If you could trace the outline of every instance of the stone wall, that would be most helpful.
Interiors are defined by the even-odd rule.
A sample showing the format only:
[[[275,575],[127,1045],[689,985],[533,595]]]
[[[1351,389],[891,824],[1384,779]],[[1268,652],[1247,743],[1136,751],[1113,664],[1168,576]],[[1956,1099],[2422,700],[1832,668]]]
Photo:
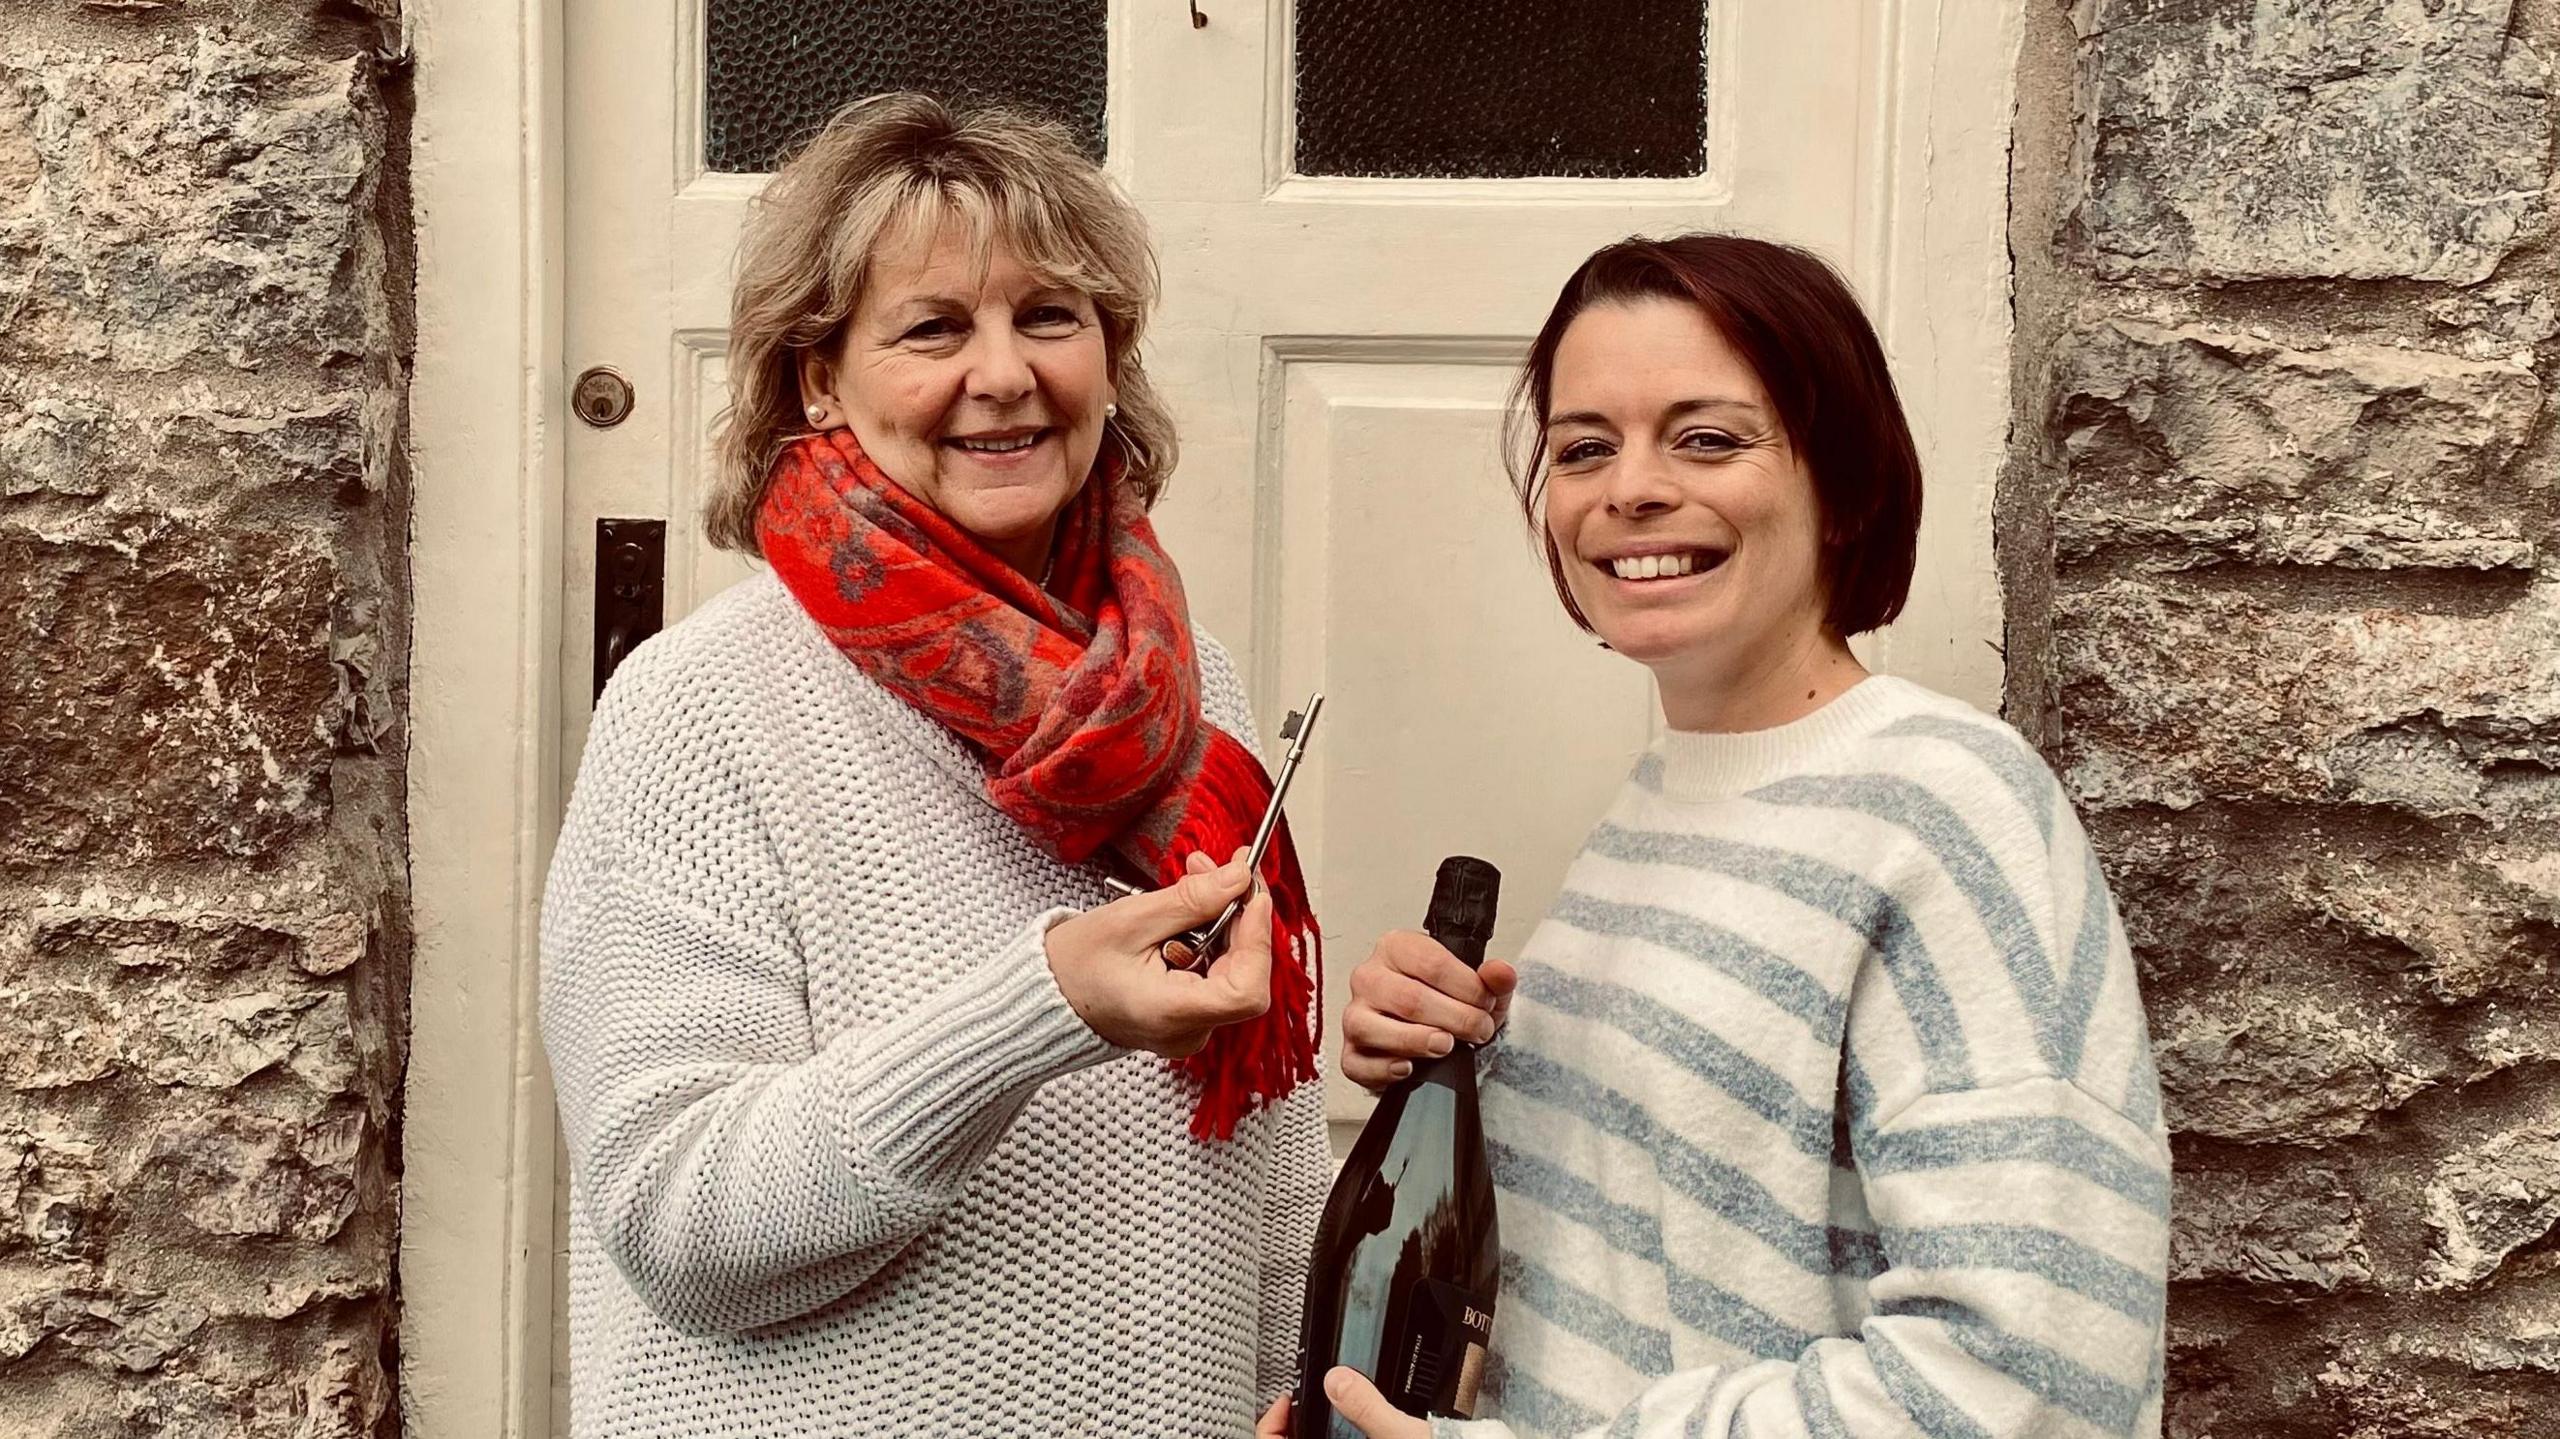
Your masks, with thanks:
[[[2015,443],[1998,510],[2014,714],[2061,770],[2100,844],[2141,957],[2178,1152],[2167,1431],[2181,1439],[2528,1439],[2560,1424],[2560,408],[2560,257],[2553,252],[2556,0],[2030,0],[2012,193],[2019,315]]]
[[[407,1025],[402,803],[406,486],[401,450],[409,302],[401,72],[391,1],[0,0],[0,1032],[0,1435],[366,1436],[391,1433],[398,1092]]]

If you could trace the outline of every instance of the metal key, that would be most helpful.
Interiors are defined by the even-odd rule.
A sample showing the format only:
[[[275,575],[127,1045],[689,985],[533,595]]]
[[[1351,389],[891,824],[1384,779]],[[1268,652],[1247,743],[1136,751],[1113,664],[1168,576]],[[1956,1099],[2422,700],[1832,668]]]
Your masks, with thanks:
[[[1311,694],[1303,710],[1290,712],[1281,728],[1280,738],[1289,743],[1273,785],[1273,792],[1260,821],[1247,856],[1247,867],[1258,887],[1260,868],[1282,816],[1284,798],[1302,759],[1325,699],[1322,692]],[[1223,949],[1228,928],[1253,896],[1251,888],[1230,903],[1208,925],[1168,938],[1159,945],[1159,953],[1166,964],[1176,969],[1204,970]],[[1135,888],[1113,884],[1113,888],[1135,894]]]

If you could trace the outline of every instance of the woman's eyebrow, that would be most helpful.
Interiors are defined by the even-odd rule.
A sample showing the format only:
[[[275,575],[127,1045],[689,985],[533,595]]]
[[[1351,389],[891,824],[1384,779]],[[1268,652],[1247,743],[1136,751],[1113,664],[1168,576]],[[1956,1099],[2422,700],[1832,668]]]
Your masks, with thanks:
[[[1766,421],[1767,413],[1762,406],[1746,400],[1721,397],[1701,397],[1677,401],[1663,411],[1666,421],[1701,412],[1724,412],[1755,421]],[[1611,423],[1607,417],[1595,411],[1579,410],[1555,414],[1548,422],[1550,429],[1578,425],[1608,429]]]
[[[903,322],[917,317],[967,311],[967,304],[956,296],[937,293],[903,295],[880,306],[880,314],[894,322]]]
[[[1720,411],[1755,420],[1764,420],[1767,414],[1761,406],[1746,400],[1722,397],[1702,397],[1684,400],[1674,404],[1665,411],[1665,418],[1675,418],[1704,411]]]

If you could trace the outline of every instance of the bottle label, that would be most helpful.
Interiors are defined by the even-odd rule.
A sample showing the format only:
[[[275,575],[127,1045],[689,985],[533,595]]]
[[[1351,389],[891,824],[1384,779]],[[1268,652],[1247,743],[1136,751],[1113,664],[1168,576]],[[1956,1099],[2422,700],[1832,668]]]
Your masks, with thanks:
[[[1472,1418],[1491,1334],[1494,1308],[1490,1300],[1442,1280],[1425,1278],[1415,1289],[1415,1316],[1407,1346],[1394,1376],[1405,1413]]]

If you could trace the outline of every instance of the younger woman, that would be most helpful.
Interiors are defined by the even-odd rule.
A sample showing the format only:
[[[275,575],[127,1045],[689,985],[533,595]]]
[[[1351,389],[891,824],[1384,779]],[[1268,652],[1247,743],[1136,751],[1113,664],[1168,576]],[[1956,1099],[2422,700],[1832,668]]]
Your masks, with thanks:
[[[2094,854],[2050,771],[2012,729],[1960,702],[1863,668],[1846,641],[1895,617],[1913,572],[1921,477],[1880,346],[1842,281],[1807,253],[1745,238],[1699,235],[1609,246],[1569,279],[1527,362],[1520,493],[1572,617],[1656,677],[1666,726],[1592,835],[1514,974],[1501,964],[1474,975],[1420,934],[1390,934],[1351,979],[1343,1072],[1380,1087],[1455,1040],[1486,1041],[1484,1105],[1507,1254],[1482,1421],[1430,1424],[1393,1412],[1353,1370],[1335,1369],[1325,1391],[1373,1439],[1563,1436],[2129,1436],[2158,1434],[2169,1157],[2134,965]]]

